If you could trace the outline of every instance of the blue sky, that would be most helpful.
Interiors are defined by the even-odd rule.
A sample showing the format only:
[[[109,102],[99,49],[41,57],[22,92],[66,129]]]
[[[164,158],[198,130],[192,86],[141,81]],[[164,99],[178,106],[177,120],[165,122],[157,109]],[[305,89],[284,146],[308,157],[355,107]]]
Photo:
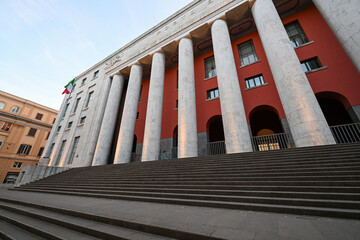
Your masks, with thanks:
[[[55,109],[59,109],[63,98],[62,92],[65,84],[79,74],[106,57],[187,4],[192,0],[46,0],[0,0],[0,90],[19,96]]]

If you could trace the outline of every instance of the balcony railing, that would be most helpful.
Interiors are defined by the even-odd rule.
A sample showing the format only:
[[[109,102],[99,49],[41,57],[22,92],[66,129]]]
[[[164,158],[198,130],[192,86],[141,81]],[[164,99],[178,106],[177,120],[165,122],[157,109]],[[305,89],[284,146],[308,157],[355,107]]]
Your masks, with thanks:
[[[207,143],[207,155],[213,155],[222,154],[226,154],[226,149],[225,142],[223,141],[219,141],[215,142],[211,142]]]
[[[347,143],[360,142],[360,122],[356,123],[348,124],[332,126],[330,128],[333,135],[336,141],[336,143]]]
[[[252,143],[254,152],[255,151],[261,151],[276,150],[281,149],[290,148],[290,144],[285,133],[278,133],[280,134],[275,134],[260,136],[252,137]]]

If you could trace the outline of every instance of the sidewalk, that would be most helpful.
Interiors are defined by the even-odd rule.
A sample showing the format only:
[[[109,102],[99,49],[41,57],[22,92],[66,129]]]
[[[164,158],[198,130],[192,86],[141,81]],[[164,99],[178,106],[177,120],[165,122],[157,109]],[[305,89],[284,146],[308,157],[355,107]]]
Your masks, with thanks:
[[[30,202],[38,204],[67,209],[97,215],[158,226],[227,239],[256,240],[360,240],[360,221],[306,216],[269,213],[213,208],[186,206],[141,202],[92,198],[52,194],[12,191],[0,188],[0,197],[10,199]]]

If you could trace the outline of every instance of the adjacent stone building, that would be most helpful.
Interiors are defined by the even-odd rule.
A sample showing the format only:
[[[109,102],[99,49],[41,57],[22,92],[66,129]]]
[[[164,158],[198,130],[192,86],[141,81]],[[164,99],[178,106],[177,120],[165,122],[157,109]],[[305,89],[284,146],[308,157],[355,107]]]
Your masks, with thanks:
[[[332,144],[344,142],[359,141],[360,90],[360,1],[353,0],[196,0],[188,5],[78,76],[73,92],[65,97],[46,146],[42,160],[43,165],[66,167],[75,167],[154,160],[165,158],[179,158],[210,154],[271,150],[282,148]]]
[[[0,176],[0,183],[14,183],[20,171],[21,167],[28,165],[33,165],[38,164],[46,143],[50,134],[50,132],[58,112],[53,109],[2,91],[0,91]]]

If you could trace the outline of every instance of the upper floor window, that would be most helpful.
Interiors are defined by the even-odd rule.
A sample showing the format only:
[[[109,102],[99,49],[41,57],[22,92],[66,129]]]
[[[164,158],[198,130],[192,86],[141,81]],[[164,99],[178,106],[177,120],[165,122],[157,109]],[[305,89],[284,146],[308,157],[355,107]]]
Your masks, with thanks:
[[[71,128],[73,123],[72,121],[68,123],[67,128]]]
[[[98,70],[94,72],[93,78],[94,78],[98,77],[99,73],[99,70]]]
[[[56,118],[54,118],[52,123],[54,124],[56,120]]]
[[[248,65],[257,61],[259,61],[258,60],[254,46],[252,40],[248,41],[239,45],[238,48],[240,58],[241,62],[241,66],[243,66]]]
[[[75,104],[73,111],[73,113],[75,113],[79,104],[81,98],[77,98]]]
[[[21,168],[22,164],[22,162],[14,162],[13,167],[14,168]]]
[[[217,75],[216,71],[215,60],[213,56],[212,57],[205,59],[205,77],[207,78],[211,78],[216,76]]]
[[[139,101],[137,102],[141,103],[141,99],[143,87],[143,85],[141,85],[139,96]]]
[[[32,146],[24,144],[21,144],[18,150],[17,154],[19,154],[28,155],[30,151]]]
[[[265,83],[262,75],[260,75],[250,78],[245,79],[246,87],[249,88],[255,87],[257,86],[264,85]]]
[[[80,123],[80,124],[84,124],[86,119],[86,116],[82,117],[81,116]]]
[[[298,22],[296,21],[285,25],[285,28],[290,39],[291,43],[293,47],[297,47],[302,45],[308,42],[308,40],[300,26]]]
[[[4,102],[0,102],[0,109],[3,109],[5,105],[5,103]]]
[[[0,150],[2,146],[3,145],[3,141],[0,141]]]
[[[42,154],[44,150],[44,147],[41,147],[39,150],[38,155],[36,156],[41,157]]]
[[[38,130],[34,128],[30,128],[30,129],[27,136],[35,136],[35,135],[37,131]]]
[[[49,140],[48,139],[50,135],[50,132],[49,131],[45,139],[45,140]]]
[[[42,119],[43,115],[44,114],[37,113],[36,117],[35,118],[35,119],[40,120]]]
[[[18,113],[20,109],[19,107],[15,106],[14,106],[11,111],[13,113]]]
[[[70,104],[71,103],[67,103],[64,108],[63,112],[64,112],[63,116],[65,116],[68,108]],[[53,124],[55,122],[55,118],[54,120]]]
[[[13,123],[8,122],[4,122],[2,127],[1,128],[2,131],[9,131],[11,128],[13,124]]]
[[[304,71],[304,72],[308,72],[322,67],[318,58],[316,57],[314,58],[308,59],[301,62],[301,65]]]
[[[83,86],[86,82],[87,78],[86,78],[82,79],[81,85],[82,84]]]
[[[139,112],[137,112],[136,119],[137,120],[139,120]]]
[[[85,107],[89,107],[91,102],[94,91],[91,91],[88,95],[88,96]]]
[[[216,89],[212,89],[207,91],[207,99],[214,99],[219,97],[219,91],[217,87]]]

